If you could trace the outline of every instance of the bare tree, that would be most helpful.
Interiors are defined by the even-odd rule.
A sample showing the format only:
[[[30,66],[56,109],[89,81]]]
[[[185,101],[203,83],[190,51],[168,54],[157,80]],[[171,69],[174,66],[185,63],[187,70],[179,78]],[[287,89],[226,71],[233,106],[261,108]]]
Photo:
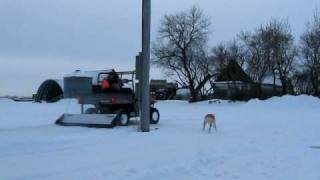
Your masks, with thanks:
[[[230,61],[236,61],[240,67],[244,69],[246,66],[247,57],[248,55],[245,49],[241,45],[240,46],[236,40],[233,40],[232,42],[224,44],[222,43],[212,48],[211,53],[212,53],[211,58],[211,59],[216,70],[217,71],[219,72],[229,65]]]
[[[248,53],[246,49],[235,39],[227,46],[228,53],[229,55],[229,59],[235,60],[240,66],[243,70],[244,69],[246,68],[246,64],[248,56]]]
[[[207,42],[209,31],[210,21],[204,14],[202,10],[196,7],[192,7],[190,10],[173,15],[165,15],[161,22],[158,32],[157,42],[153,44],[152,53],[153,51],[154,58],[153,63],[162,68],[182,86],[189,88],[191,95],[191,101],[193,102],[199,100],[199,95],[207,82],[214,76],[212,70],[207,51]]]
[[[320,15],[316,12],[313,20],[307,27],[307,29],[303,34],[301,37],[301,53],[303,57],[304,61],[304,70],[308,75],[312,85],[314,95],[318,96],[320,95],[319,91],[320,81]]]
[[[239,37],[244,44],[247,50],[248,55],[247,62],[247,68],[246,70],[251,79],[258,84],[258,96],[260,96],[261,92],[261,87],[263,82],[268,75],[270,66],[270,59],[268,55],[268,53],[264,47],[265,46],[262,34],[262,28],[256,30],[253,34],[249,32],[242,32]]]
[[[295,93],[299,95],[304,94],[312,94],[313,89],[310,78],[309,73],[310,72],[305,71],[299,72],[301,71],[296,71],[293,76],[292,79],[292,81],[294,88]]]
[[[290,86],[289,80],[293,73],[295,62],[298,55],[297,49],[294,45],[294,39],[289,25],[287,21],[281,21],[274,19],[265,27],[264,32],[266,34],[265,38],[266,48],[269,48],[268,51],[271,55],[267,55],[271,58],[270,67],[270,71],[272,72],[274,79],[274,85],[276,77],[281,81],[282,87],[282,94],[287,94]]]
[[[273,18],[268,24],[259,28],[252,34],[247,32],[240,35],[240,38],[244,43],[249,52],[249,57],[245,59],[247,59],[247,70],[252,79],[258,83],[260,91],[261,89],[261,85],[265,78],[272,75],[273,79],[274,90],[275,92],[275,88],[276,80],[279,79],[282,84],[283,94],[287,94],[290,84],[289,80],[293,73],[292,73],[297,55],[297,51],[294,45],[294,39],[291,33],[289,24],[285,21],[280,21]]]
[[[215,69],[219,72],[220,72],[228,65],[229,61],[229,52],[227,48],[224,44],[219,44],[219,45],[213,48],[212,49],[212,55],[211,59]]]

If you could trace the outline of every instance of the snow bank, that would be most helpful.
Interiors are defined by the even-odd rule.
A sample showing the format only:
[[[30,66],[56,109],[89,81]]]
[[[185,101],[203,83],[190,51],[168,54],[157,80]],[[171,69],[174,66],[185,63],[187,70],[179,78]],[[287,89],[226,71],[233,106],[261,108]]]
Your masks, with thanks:
[[[299,96],[292,96],[286,95],[288,96],[279,97],[275,97],[265,100],[257,100],[259,99],[250,100],[247,105],[256,106],[278,108],[291,108],[289,109],[296,108],[320,108],[320,99],[312,96],[303,95]]]
[[[229,103],[225,101],[220,104],[211,104],[204,102],[190,104],[184,101],[161,101],[157,103],[161,116],[160,124],[152,127],[150,133],[139,133],[136,126],[120,127],[113,129],[66,128],[53,125],[54,121],[62,112],[79,112],[80,108],[75,101],[65,100],[55,104],[18,103],[8,100],[0,99],[0,179],[91,179],[101,179],[156,180],[165,179],[204,180],[208,179],[225,180],[236,179],[240,180],[257,179],[261,180],[280,179],[297,179],[320,180],[320,150],[312,147],[320,146],[320,127],[319,100],[313,97],[303,96],[295,97],[287,96],[280,98],[275,98],[265,101],[253,100],[247,103]],[[216,113],[217,119],[218,131],[211,134],[202,131],[203,116],[207,113]]]

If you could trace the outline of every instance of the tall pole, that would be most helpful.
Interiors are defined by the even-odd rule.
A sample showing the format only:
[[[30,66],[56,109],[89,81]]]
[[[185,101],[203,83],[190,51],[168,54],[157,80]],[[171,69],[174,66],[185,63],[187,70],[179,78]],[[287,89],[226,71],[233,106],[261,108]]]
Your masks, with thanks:
[[[142,97],[141,106],[141,131],[144,132],[149,132],[150,130],[150,83],[149,85],[150,78],[149,80],[150,72],[150,37],[151,31],[150,33],[151,23],[151,0],[142,0],[142,62],[142,70],[141,83],[142,87],[141,92],[142,94],[141,99]]]

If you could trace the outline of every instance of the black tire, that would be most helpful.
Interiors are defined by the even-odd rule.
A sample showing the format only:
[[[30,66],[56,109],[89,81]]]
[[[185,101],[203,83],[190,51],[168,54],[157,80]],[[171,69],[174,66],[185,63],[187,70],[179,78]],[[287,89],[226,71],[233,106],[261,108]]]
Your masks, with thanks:
[[[158,110],[159,109],[154,108],[150,108],[150,123],[153,124],[158,124],[160,119],[160,114]]]
[[[117,118],[117,120],[121,127],[122,126],[128,126],[130,121],[129,115],[124,111],[120,111],[122,112],[118,113]]]
[[[85,114],[98,114],[98,110],[95,108],[88,108],[85,112]]]

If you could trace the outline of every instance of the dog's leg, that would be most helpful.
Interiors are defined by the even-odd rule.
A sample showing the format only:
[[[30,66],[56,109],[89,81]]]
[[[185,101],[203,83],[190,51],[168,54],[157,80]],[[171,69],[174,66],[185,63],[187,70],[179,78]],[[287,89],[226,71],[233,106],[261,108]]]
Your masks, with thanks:
[[[203,127],[203,131],[205,131],[206,121],[207,120],[204,120]]]
[[[217,128],[216,123],[214,123],[215,131],[217,131]]]
[[[211,133],[212,124],[210,122],[209,133]]]

